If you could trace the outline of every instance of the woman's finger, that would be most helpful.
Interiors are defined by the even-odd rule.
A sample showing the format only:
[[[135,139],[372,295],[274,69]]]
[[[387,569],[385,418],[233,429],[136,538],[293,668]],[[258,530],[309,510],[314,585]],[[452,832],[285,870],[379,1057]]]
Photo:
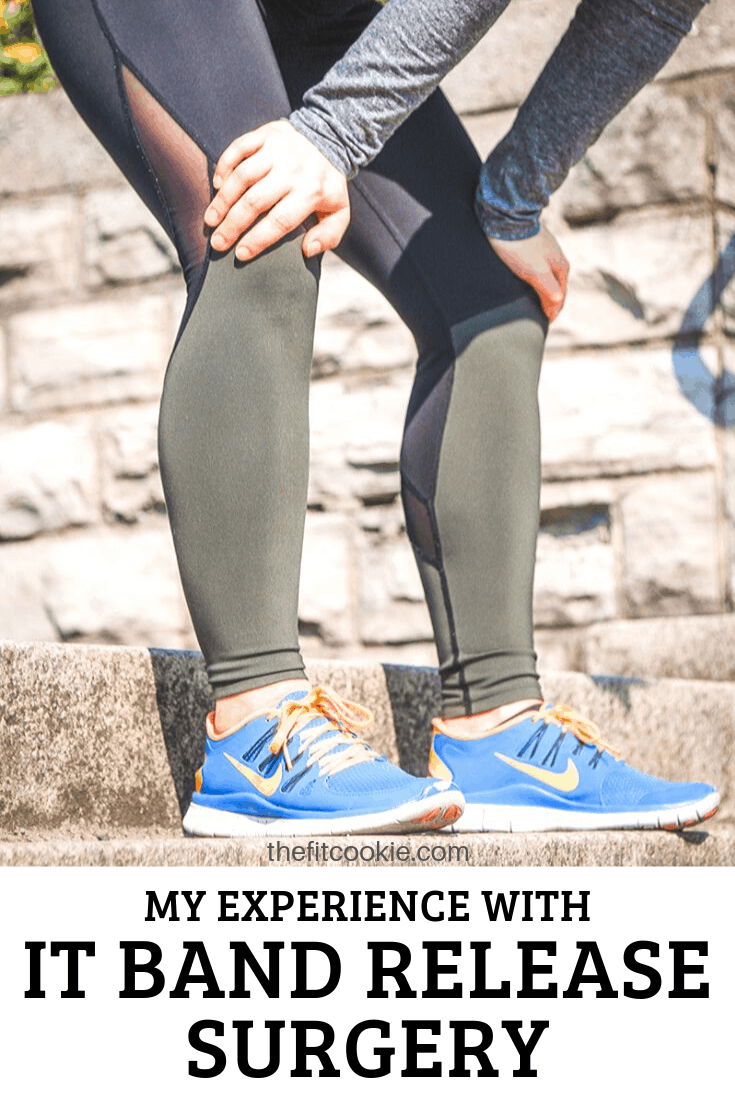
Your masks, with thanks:
[[[219,188],[241,160],[251,156],[259,150],[267,136],[268,130],[273,124],[265,125],[238,137],[222,153],[216,165],[213,179],[214,187]]]
[[[550,269],[545,272],[528,271],[524,277],[537,293],[543,310],[549,321],[555,320],[563,306],[565,296],[564,291],[556,275]]]
[[[568,290],[568,282],[570,270],[570,265],[565,255],[560,251],[557,255],[550,257],[550,263],[562,289],[565,300]]]
[[[557,318],[566,300],[569,266],[559,242],[543,224],[539,233],[530,238],[518,240],[489,239],[491,246],[503,262],[518,276],[530,285],[538,295],[543,311],[550,322]]]
[[[341,239],[349,219],[349,201],[345,176],[306,138],[285,119],[268,124],[232,143],[223,154],[218,165],[219,190],[207,209],[206,223],[216,227],[211,239],[213,248],[226,251],[240,238],[237,256],[242,259],[252,259],[315,214],[324,231],[316,240],[320,249],[333,247]]]
[[[266,176],[271,168],[271,162],[260,151],[240,162],[219,189],[205,212],[204,219],[205,223],[210,226],[217,226],[227,214],[232,206],[255,184]]]
[[[569,266],[564,257],[561,263],[553,263],[553,271],[557,281],[558,291],[553,306],[554,310],[553,315],[548,314],[550,322],[556,320],[564,306],[566,301],[568,290],[568,282]]]
[[[349,205],[320,218],[318,224],[308,230],[302,243],[302,250],[305,256],[312,257],[338,246],[349,225],[350,219],[350,210]]]
[[[219,251],[225,251],[233,246],[261,215],[270,210],[283,199],[287,192],[287,188],[278,182],[272,173],[252,186],[231,208],[212,236],[212,246]]]
[[[251,260],[301,225],[312,211],[308,204],[297,200],[293,195],[289,195],[277,203],[241,237],[236,249],[236,257],[241,260]]]

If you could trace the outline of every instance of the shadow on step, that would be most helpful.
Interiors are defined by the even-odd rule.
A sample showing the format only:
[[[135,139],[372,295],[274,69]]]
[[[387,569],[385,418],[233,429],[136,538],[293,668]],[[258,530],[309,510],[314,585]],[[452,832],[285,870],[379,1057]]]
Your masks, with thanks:
[[[188,808],[193,789],[195,773],[202,763],[204,753],[205,717],[211,706],[210,692],[202,656],[197,652],[170,651],[150,648],[158,711],[165,745],[176,793],[182,816]]]
[[[383,664],[386,685],[391,708],[397,748],[401,767],[416,776],[425,776],[429,757],[433,716],[438,716],[440,709],[440,683],[437,671],[429,668]]]

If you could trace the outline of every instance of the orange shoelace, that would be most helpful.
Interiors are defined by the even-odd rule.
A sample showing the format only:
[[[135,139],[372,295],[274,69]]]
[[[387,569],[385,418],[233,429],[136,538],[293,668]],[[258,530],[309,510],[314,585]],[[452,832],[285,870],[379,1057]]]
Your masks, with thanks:
[[[554,723],[561,727],[562,734],[571,733],[583,744],[593,746],[601,752],[605,750],[619,761],[623,754],[605,742],[597,725],[591,721],[583,718],[571,708],[565,705],[553,705],[547,702],[542,702],[537,709],[531,707],[488,730],[471,736],[461,734],[454,730],[438,717],[433,719],[434,730],[450,737],[472,740],[496,734],[500,734],[524,719],[529,717],[534,723],[542,719],[546,725]]]
[[[554,705],[544,702],[533,714],[532,719],[537,720],[542,720],[547,724],[556,723],[561,727],[562,733],[568,732],[575,736],[582,743],[593,746],[602,751],[606,751],[618,760],[622,757],[622,753],[616,750],[602,739],[600,730],[594,722],[584,719],[568,706],[562,705]]]
[[[357,733],[373,723],[373,715],[369,710],[356,703],[344,700],[330,690],[317,685],[301,700],[291,700],[269,713],[269,718],[279,717],[278,727],[269,747],[273,754],[283,753],[287,771],[293,769],[288,745],[293,735],[318,718],[325,719],[324,723],[301,734],[300,751],[308,750],[308,764],[319,763],[321,776],[330,776],[354,765],[371,761],[378,757],[378,752],[362,741]],[[328,737],[324,736],[327,731],[334,732]]]

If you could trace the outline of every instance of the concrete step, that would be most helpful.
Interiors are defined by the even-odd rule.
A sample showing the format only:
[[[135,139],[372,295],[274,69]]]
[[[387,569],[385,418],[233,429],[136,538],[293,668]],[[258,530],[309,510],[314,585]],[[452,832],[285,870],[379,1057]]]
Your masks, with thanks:
[[[238,854],[236,863],[261,863],[265,844],[182,841],[180,816],[188,805],[195,771],[201,762],[204,717],[209,701],[201,655],[134,648],[10,643],[0,645],[0,740],[6,777],[0,805],[0,861],[108,863],[158,863],[178,863],[178,854],[188,863],[228,861],[227,854]],[[566,702],[600,724],[606,738],[639,768],[674,779],[705,779],[718,786],[724,798],[717,829],[735,827],[731,795],[735,788],[735,686],[719,682],[632,679],[561,673],[544,678],[546,698]],[[310,677],[371,708],[376,716],[371,743],[413,773],[425,773],[431,717],[438,709],[438,680],[434,670],[386,665],[310,662]],[[687,862],[704,863],[704,854],[713,854],[712,863],[731,863],[730,836],[712,831],[699,846],[658,834],[616,835],[610,851],[612,864],[616,853],[658,854],[669,864],[673,854],[688,854]],[[472,842],[477,861],[516,864],[518,851],[530,853],[528,840],[485,838]],[[562,835],[554,843],[571,856],[569,862],[554,857],[553,863],[597,863],[606,846],[597,835]],[[555,845],[544,835],[532,843],[550,858]],[[589,862],[579,855],[586,844]]]
[[[735,613],[601,622],[584,628],[542,633],[550,649],[554,647],[554,636],[568,636],[564,648],[568,655],[564,668],[623,677],[670,678],[727,681],[735,681]]]
[[[474,866],[523,867],[655,866],[702,867],[735,866],[735,828],[708,823],[706,830],[691,829],[674,833],[666,831],[554,832],[531,834],[404,835],[315,838],[310,852],[308,837],[266,841],[254,839],[188,839],[181,837],[133,837],[104,840],[26,839],[0,843],[0,866],[157,866],[302,867],[459,868]]]

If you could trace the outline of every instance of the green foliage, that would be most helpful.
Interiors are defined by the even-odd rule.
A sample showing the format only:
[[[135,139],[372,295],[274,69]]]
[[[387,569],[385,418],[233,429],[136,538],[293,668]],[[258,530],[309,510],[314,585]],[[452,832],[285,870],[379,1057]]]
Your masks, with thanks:
[[[48,57],[39,40],[35,28],[32,10],[28,0],[0,0],[0,97],[23,92],[40,92],[47,91],[56,86],[57,82],[50,65]]]

